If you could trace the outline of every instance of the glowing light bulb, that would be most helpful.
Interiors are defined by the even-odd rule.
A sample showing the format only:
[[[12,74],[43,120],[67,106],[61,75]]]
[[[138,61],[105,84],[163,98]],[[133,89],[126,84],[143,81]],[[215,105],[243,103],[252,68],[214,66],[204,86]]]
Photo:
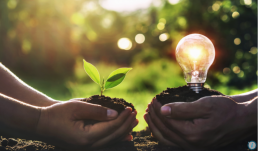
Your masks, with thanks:
[[[184,77],[187,84],[190,88],[191,89],[197,93],[202,90],[205,80],[206,82],[207,73],[209,68],[213,62],[215,57],[215,49],[211,41],[206,37],[200,34],[190,34],[180,40],[177,46],[176,51],[176,58],[184,73]]]

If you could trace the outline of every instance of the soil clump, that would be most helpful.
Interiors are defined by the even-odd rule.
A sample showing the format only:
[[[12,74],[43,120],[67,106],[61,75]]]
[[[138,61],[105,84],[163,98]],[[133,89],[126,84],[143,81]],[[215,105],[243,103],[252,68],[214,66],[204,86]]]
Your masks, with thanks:
[[[112,109],[116,110],[119,114],[127,107],[131,107],[133,112],[135,109],[133,105],[133,104],[126,102],[124,99],[120,98],[113,98],[107,97],[102,95],[102,96],[97,95],[93,95],[93,96],[80,100],[88,103],[96,104]]]
[[[203,88],[203,90],[198,93],[193,92],[195,91],[190,90],[188,86],[180,86],[182,87],[172,88],[168,88],[162,92],[160,94],[156,95],[156,99],[163,105],[168,103],[179,102],[192,102],[197,100],[201,98],[206,96],[219,95],[223,95],[223,94],[215,90],[212,90],[207,88]]]

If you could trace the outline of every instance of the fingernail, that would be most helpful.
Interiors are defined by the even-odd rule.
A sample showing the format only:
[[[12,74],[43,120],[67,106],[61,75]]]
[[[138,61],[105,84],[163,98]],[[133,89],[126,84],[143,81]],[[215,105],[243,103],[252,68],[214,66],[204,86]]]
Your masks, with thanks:
[[[162,106],[161,109],[161,114],[166,115],[170,115],[171,113],[171,108],[168,106]]]
[[[110,118],[114,118],[118,115],[117,111],[110,109],[108,109],[107,112],[107,117]]]
[[[132,113],[132,108],[130,107],[126,107],[126,109],[129,109]]]

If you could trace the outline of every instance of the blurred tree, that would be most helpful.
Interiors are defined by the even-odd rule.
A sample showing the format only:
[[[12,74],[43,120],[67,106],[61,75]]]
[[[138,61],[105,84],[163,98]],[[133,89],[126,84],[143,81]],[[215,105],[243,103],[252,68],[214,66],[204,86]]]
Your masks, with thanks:
[[[0,1],[0,61],[18,73],[33,76],[66,78],[73,75],[73,70],[77,58],[84,58],[90,62],[95,63],[102,61],[123,66],[128,66],[134,63],[149,63],[153,60],[164,58],[171,58],[175,61],[175,56],[174,51],[179,40],[185,36],[192,33],[199,33],[204,35],[211,39],[215,46],[216,52],[216,58],[214,63],[211,67],[208,80],[211,85],[221,84],[232,85],[240,88],[257,83],[257,0],[213,0],[209,1],[201,0],[160,0],[160,5],[151,5],[147,10],[139,10],[128,13],[122,13],[114,11],[106,10],[100,5],[99,1],[93,0],[64,0],[61,2],[57,0],[25,0],[21,1],[15,0]],[[129,38],[128,50],[122,50],[117,46],[118,40],[124,37]],[[137,40],[136,35],[140,36]]]

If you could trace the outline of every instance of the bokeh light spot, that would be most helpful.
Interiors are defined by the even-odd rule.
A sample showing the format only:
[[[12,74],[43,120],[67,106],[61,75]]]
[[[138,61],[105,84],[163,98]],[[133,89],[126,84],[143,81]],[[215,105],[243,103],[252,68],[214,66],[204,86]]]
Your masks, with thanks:
[[[221,20],[225,22],[229,21],[229,17],[225,14],[221,17]]]
[[[169,34],[168,33],[164,33],[159,36],[159,40],[163,42],[164,41],[165,41],[169,38]]]
[[[237,9],[238,8],[234,5],[232,6],[231,7],[231,12],[235,12]]]
[[[71,17],[71,22],[78,25],[82,25],[83,24],[85,19],[83,15],[80,13],[74,13]]]
[[[252,54],[257,54],[257,50],[258,51],[256,47],[252,47],[249,52]]]
[[[252,5],[252,0],[244,0],[245,5]]]
[[[212,6],[213,11],[218,11],[220,9],[220,5],[218,3],[214,3]]]
[[[132,43],[130,39],[126,38],[120,38],[118,42],[119,43],[117,43],[119,48],[125,50],[130,50],[132,46]]]
[[[162,18],[158,20],[160,21],[158,22],[166,24],[166,19]]]
[[[236,11],[232,13],[232,17],[235,18],[236,18],[240,15],[239,12]]]
[[[223,69],[223,73],[226,75],[230,73],[231,72],[230,68],[227,68],[227,67]]]
[[[180,0],[168,0],[169,3],[173,5],[177,4],[177,2],[178,4]]]
[[[31,48],[31,44],[29,40],[25,39],[24,39],[22,43],[22,51],[24,54],[28,54],[30,52]]]
[[[186,28],[187,24],[187,20],[183,17],[178,17],[177,21],[180,26],[184,28]]]
[[[240,38],[235,38],[234,40],[234,44],[237,45],[239,45],[241,42]]]
[[[238,77],[243,78],[244,76],[244,71],[241,70],[238,74]]]
[[[135,40],[138,44],[142,44],[145,40],[145,36],[142,34],[138,34],[135,36]]]
[[[240,69],[238,66],[236,66],[233,68],[233,72],[236,74],[240,73],[241,70]]]
[[[17,1],[15,0],[9,0],[7,4],[7,7],[10,9],[15,9],[17,5]]]
[[[235,55],[237,59],[241,59],[243,56],[243,52],[241,50],[237,50],[237,53],[236,51]]]
[[[163,30],[165,28],[165,24],[161,22],[157,24],[157,28],[160,30]]]
[[[114,19],[115,18],[111,15],[108,15],[102,20],[101,25],[102,23],[102,27],[106,28],[110,28],[112,26]]]

